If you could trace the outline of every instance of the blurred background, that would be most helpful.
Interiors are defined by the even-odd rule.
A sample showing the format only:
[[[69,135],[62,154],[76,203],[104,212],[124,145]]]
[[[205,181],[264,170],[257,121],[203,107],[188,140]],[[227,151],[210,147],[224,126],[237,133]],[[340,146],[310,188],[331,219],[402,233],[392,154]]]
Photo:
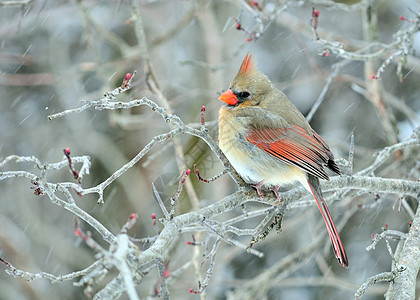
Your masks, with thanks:
[[[70,147],[72,155],[90,155],[92,162],[91,173],[82,180],[85,188],[99,184],[138,153],[155,135],[169,131],[168,125],[147,107],[125,110],[103,111],[89,110],[49,121],[48,115],[81,106],[83,100],[100,99],[104,93],[120,86],[125,74],[137,70],[132,89],[117,98],[123,102],[145,96],[157,100],[145,84],[144,67],[145,52],[139,47],[132,19],[133,6],[127,1],[62,1],[34,0],[25,5],[10,5],[11,1],[0,1],[0,159],[13,154],[38,157],[43,163],[63,160],[63,148]],[[353,51],[369,45],[366,34],[363,1],[210,1],[138,0],[150,57],[156,77],[172,111],[187,124],[200,122],[200,107],[206,105],[205,117],[212,135],[217,138],[218,95],[228,88],[246,53],[252,52],[258,66],[289,98],[307,116],[341,57],[333,53],[325,54],[323,44],[316,40],[310,24],[313,5],[319,10],[318,33],[322,39],[342,42],[346,50]],[[384,100],[383,107],[392,129],[384,129],[384,116],[365,94],[370,76],[363,61],[351,61],[339,70],[310,124],[330,145],[336,158],[348,158],[350,135],[355,133],[354,172],[360,171],[374,161],[374,153],[388,145],[408,138],[419,124],[420,112],[419,58],[420,36],[417,32],[414,36],[401,81],[397,73],[398,57],[386,67],[378,82]],[[266,279],[275,283],[262,296],[269,299],[351,299],[361,283],[374,274],[390,270],[391,261],[384,242],[379,243],[375,250],[367,252],[365,248],[371,243],[371,234],[381,232],[386,223],[392,229],[407,232],[410,215],[402,208],[400,213],[392,207],[400,195],[355,194],[329,205],[333,216],[341,228],[341,236],[351,264],[349,270],[339,267],[332,253],[329,240],[325,239],[325,247],[302,258],[305,263],[287,267],[286,273]],[[0,256],[20,269],[35,273],[44,271],[58,276],[83,269],[94,261],[94,252],[75,236],[73,215],[52,203],[46,196],[36,196],[28,179],[0,180]],[[139,214],[140,220],[130,232],[132,237],[144,237],[156,235],[149,216],[153,213],[163,217],[152,192],[152,182],[166,204],[175,192],[180,173],[175,162],[173,144],[159,146],[105,190],[104,205],[98,205],[94,194],[76,199],[77,203],[116,235],[131,213]],[[224,299],[230,294],[232,298],[240,289],[277,262],[307,244],[326,229],[314,204],[305,208],[294,208],[286,211],[281,234],[271,233],[267,239],[253,247],[265,253],[264,258],[258,258],[223,242],[216,257],[216,268],[207,290],[208,299]],[[46,278],[30,282],[7,275],[0,265],[0,299],[84,299],[83,289],[66,282],[52,285]],[[379,43],[389,44],[397,31],[406,29],[411,23],[398,17],[414,18],[420,4],[414,0],[392,1],[376,1],[378,22],[377,35]],[[181,138],[185,165],[190,169],[196,163],[203,177],[210,177],[222,170],[222,166],[203,141],[184,134]],[[202,207],[212,203],[235,191],[234,182],[226,175],[213,183],[205,184],[190,176]],[[412,179],[412,169],[418,174],[419,149],[388,161],[375,175],[386,177]],[[194,249],[184,244],[193,237],[186,233],[173,241],[168,270],[174,271],[187,262]],[[170,288],[173,299],[198,299],[187,291],[198,287],[194,271],[190,266]],[[152,295],[158,276],[151,274],[137,290],[142,298]],[[382,299],[388,284],[379,284],[370,289],[364,299]],[[65,169],[49,175],[52,182],[71,181],[73,176]],[[176,207],[178,214],[189,211],[192,205],[184,191]],[[0,171],[26,169],[33,171],[32,165],[9,163]],[[242,228],[254,228],[260,220],[250,220],[238,225]],[[392,49],[376,59],[376,69],[392,53]],[[109,276],[93,286],[98,291],[110,280]],[[222,218],[231,218],[242,213],[239,207]],[[93,235],[103,247],[109,246],[93,231]],[[407,199],[408,203],[415,212],[415,200]],[[241,241],[247,245],[252,237],[241,237]],[[200,270],[204,278],[208,263]],[[89,225],[81,223],[83,230],[89,230]],[[260,25],[255,16],[263,16]]]

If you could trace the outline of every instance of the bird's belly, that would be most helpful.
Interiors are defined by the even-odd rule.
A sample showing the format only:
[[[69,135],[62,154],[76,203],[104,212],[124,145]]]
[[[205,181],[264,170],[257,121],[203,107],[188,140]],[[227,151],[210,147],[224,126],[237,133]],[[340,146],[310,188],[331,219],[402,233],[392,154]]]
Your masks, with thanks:
[[[256,184],[264,180],[264,186],[280,186],[290,184],[297,181],[301,182],[306,179],[304,172],[300,169],[284,162],[260,149],[251,143],[244,139],[237,139],[235,143],[233,143],[236,147],[232,147],[232,143],[225,144],[220,143],[220,147],[232,165],[242,178],[248,183]]]

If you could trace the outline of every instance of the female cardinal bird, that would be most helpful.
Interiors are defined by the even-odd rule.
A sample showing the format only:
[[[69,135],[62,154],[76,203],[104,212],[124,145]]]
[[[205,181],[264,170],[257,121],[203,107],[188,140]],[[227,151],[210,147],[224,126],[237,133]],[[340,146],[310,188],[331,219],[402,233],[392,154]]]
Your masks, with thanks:
[[[337,174],[341,174],[340,170],[334,161],[333,155],[325,141],[312,129],[304,117],[282,92],[273,86],[267,76],[258,71],[252,60],[252,56],[248,54],[244,59],[238,73],[231,83],[230,88],[218,98],[226,103],[221,109],[219,115],[219,146],[235,169],[246,182],[254,185],[260,197],[262,197],[261,188],[265,186],[273,189],[279,200],[278,188],[282,185],[300,182],[314,197],[322,215],[332,243],[335,256],[343,267],[348,267],[348,260],[342,243],[319,186],[319,178],[330,180],[323,166],[325,166]]]

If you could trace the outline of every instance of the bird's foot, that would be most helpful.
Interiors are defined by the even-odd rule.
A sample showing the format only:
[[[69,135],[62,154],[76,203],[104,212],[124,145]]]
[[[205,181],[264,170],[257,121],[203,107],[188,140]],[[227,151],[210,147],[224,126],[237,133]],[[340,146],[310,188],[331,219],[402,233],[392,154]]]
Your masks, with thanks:
[[[262,181],[255,185],[252,186],[256,189],[256,190],[259,197],[260,198],[264,198],[262,192],[262,190],[261,189],[264,183],[264,180],[262,180]]]
[[[272,205],[276,206],[280,204],[281,200],[281,196],[278,191],[278,190],[280,186],[278,185],[276,186],[272,189],[272,190],[276,196],[277,200],[278,201],[274,204]]]

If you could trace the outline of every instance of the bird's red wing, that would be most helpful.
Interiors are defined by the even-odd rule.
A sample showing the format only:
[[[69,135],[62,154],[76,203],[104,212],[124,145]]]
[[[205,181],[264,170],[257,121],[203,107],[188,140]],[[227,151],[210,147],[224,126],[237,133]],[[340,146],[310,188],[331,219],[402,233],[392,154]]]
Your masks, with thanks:
[[[333,161],[333,156],[329,148],[319,135],[314,132],[310,135],[306,130],[296,125],[288,128],[270,128],[258,129],[254,128],[249,131],[246,139],[250,142],[271,155],[292,165],[296,166],[317,177],[328,180],[329,178],[324,169],[325,164],[330,168],[330,164],[335,164]]]

